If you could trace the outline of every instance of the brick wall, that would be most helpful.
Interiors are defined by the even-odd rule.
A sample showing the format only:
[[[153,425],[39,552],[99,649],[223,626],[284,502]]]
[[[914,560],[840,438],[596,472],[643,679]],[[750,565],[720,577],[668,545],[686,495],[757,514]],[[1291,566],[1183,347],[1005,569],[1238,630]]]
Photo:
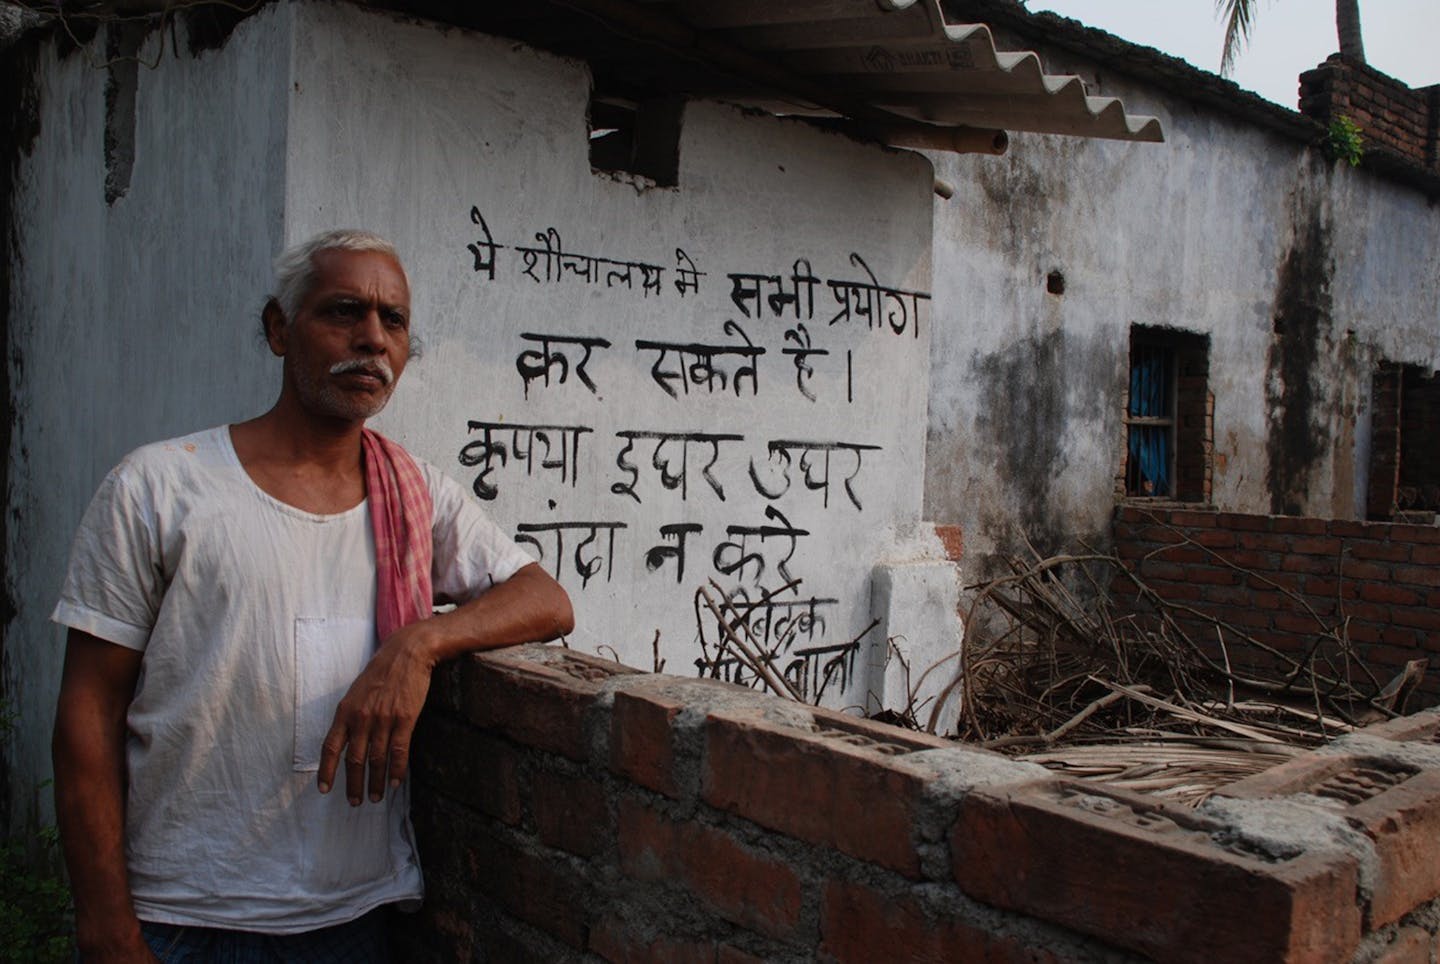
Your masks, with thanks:
[[[753,962],[1250,960],[1367,961],[1402,951],[1431,959],[1440,910],[1440,751],[1433,747],[1440,715],[1426,713],[1304,757],[1271,784],[1247,783],[1194,811],[1054,776],[1040,768],[934,738],[784,701],[717,682],[645,674],[552,647],[533,646],[464,659],[439,671],[415,744],[414,821],[428,883],[425,907],[399,933],[404,958],[415,961]]]
[[[1414,89],[1366,65],[1346,62],[1336,53],[1315,69],[1300,74],[1300,111],[1324,123],[1339,115],[1347,116],[1360,127],[1368,145],[1378,145],[1403,156],[1417,165],[1437,171],[1435,110],[1440,86]]]
[[[1357,655],[1384,683],[1413,659],[1430,656],[1440,649],[1440,527],[1277,516],[1123,507],[1117,511],[1114,526],[1115,550],[1151,588],[1168,600],[1190,605],[1284,652],[1308,652],[1321,632],[1343,624]],[[1427,704],[1440,699],[1440,662],[1431,667],[1421,691]],[[1189,621],[1192,638],[1213,643],[1215,630],[1212,625]],[[1121,598],[1135,590],[1121,579],[1115,587]],[[1322,649],[1321,656],[1337,655]]]

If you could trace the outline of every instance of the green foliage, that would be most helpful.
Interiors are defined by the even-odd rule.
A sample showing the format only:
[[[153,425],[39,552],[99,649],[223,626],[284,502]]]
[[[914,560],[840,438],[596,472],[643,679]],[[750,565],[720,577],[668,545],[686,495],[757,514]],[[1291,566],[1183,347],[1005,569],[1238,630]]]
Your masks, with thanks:
[[[33,850],[23,838],[7,838],[0,843],[0,960],[17,964],[68,964],[75,959],[69,888],[63,879],[46,869],[58,864],[59,830],[50,825],[41,829]],[[14,725],[14,713],[6,701],[0,700],[0,736],[7,735]]]
[[[41,868],[49,865],[58,847],[58,835],[55,827],[45,827],[39,834],[40,853],[32,855],[24,840],[10,838],[0,845],[0,960],[22,964],[64,964],[73,960],[75,951],[71,934],[69,889],[61,878]]]
[[[1329,125],[1326,138],[1326,151],[1333,159],[1346,162],[1352,166],[1358,166],[1364,154],[1364,140],[1359,126],[1345,114],[1335,115]]]

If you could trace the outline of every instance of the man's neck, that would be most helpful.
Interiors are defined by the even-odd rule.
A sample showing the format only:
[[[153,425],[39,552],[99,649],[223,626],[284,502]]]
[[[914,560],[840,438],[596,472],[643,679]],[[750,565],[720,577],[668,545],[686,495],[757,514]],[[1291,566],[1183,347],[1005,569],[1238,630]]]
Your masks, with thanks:
[[[294,507],[319,514],[333,514],[352,508],[366,496],[361,449],[362,421],[315,418],[293,410],[282,401],[260,417],[230,427],[231,440],[241,464],[252,480],[271,496]]]

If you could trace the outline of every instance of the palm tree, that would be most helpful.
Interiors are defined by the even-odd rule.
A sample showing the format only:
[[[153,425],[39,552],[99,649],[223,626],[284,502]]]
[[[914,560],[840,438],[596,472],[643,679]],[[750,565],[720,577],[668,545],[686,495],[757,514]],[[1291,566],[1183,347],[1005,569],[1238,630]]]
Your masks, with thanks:
[[[1215,0],[1217,12],[1226,17],[1226,27],[1220,72],[1222,76],[1229,76],[1240,49],[1249,37],[1258,0]],[[1356,63],[1365,63],[1358,0],[1336,0],[1336,22],[1340,53],[1346,60]]]

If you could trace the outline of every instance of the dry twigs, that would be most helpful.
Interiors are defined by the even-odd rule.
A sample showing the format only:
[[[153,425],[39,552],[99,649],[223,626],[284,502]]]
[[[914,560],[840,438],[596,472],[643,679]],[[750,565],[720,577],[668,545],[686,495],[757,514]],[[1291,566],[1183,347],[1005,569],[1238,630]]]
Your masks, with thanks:
[[[1424,667],[1412,666],[1384,688],[1348,642],[1344,614],[1328,620],[1299,595],[1273,583],[1266,587],[1291,599],[1297,612],[1315,621],[1316,630],[1305,652],[1289,653],[1195,607],[1166,600],[1114,556],[1093,551],[1042,558],[1033,550],[1030,562],[1009,559],[1010,573],[978,586],[965,618],[966,639],[957,674],[937,703],[960,691],[958,738],[1016,754],[1070,774],[1163,794],[1194,804],[1205,798],[1216,786],[1267,767],[1371,719],[1396,714]],[[1108,590],[1126,583],[1137,602],[1122,612]],[[1233,566],[1261,585],[1266,577]],[[934,730],[938,714],[931,713],[928,728]]]

